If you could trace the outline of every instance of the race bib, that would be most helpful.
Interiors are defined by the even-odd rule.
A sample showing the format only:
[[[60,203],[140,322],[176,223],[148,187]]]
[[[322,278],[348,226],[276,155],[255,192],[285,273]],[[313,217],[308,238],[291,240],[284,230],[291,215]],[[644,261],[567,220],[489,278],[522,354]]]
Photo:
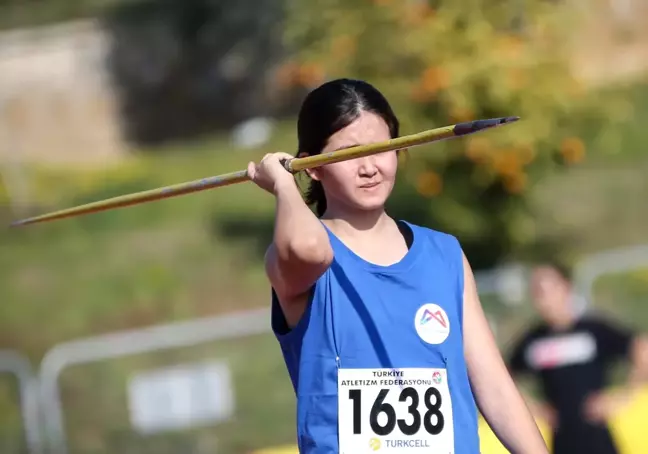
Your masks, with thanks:
[[[338,369],[338,401],[339,415],[338,422],[340,454],[357,454],[381,452],[452,454],[454,450],[454,440],[452,404],[447,379],[447,369],[411,368],[407,369]]]

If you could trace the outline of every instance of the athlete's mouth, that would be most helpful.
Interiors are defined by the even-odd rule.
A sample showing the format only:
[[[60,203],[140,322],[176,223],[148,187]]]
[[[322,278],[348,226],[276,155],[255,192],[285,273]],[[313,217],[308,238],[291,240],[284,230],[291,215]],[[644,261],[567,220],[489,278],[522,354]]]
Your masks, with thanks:
[[[373,188],[379,185],[381,183],[379,182],[375,182],[366,184],[360,186],[360,188],[364,189],[368,189]]]

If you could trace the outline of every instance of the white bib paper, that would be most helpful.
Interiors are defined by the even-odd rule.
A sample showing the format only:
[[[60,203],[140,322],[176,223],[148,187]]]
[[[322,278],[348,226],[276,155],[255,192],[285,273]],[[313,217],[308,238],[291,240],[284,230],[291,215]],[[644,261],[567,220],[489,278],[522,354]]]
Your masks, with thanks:
[[[452,454],[454,450],[454,438],[452,404],[447,379],[447,369],[419,368],[406,369],[338,369],[339,442],[341,454],[359,454],[379,452]]]

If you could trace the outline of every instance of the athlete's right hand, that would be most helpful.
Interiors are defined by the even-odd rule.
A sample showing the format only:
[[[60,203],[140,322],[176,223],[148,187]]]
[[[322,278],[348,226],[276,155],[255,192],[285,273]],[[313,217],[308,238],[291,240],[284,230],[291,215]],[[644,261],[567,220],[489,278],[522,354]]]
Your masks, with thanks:
[[[256,184],[263,189],[275,195],[277,194],[278,189],[287,185],[296,184],[292,174],[286,170],[281,161],[290,159],[294,157],[286,153],[280,152],[265,154],[260,163],[250,162],[247,167],[248,177]]]

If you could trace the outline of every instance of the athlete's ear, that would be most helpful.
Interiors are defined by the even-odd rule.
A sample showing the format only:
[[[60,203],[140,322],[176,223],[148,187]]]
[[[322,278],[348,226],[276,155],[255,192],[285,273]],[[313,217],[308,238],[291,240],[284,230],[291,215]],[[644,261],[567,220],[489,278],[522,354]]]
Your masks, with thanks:
[[[320,180],[319,176],[318,169],[306,169],[305,171],[308,176],[312,179],[316,181]],[[309,156],[306,152],[302,152],[297,155],[298,158],[301,158]]]
[[[310,178],[315,181],[320,181],[321,177],[320,179],[319,169],[307,169],[306,171]]]

